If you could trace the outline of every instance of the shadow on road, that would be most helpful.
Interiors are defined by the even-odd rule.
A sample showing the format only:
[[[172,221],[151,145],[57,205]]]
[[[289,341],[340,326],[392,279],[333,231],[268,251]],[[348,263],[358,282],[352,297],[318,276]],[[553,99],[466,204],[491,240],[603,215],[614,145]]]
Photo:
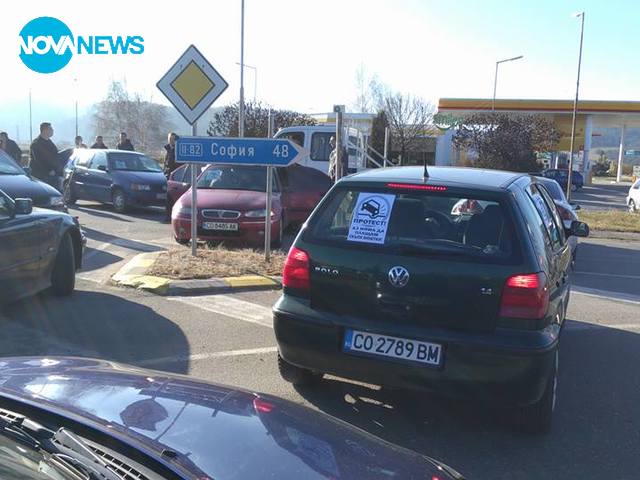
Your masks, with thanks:
[[[163,250],[163,248],[156,245],[135,240],[131,240],[99,231],[92,228],[83,227],[83,231],[87,238],[102,243],[108,243],[125,248],[142,252],[149,252]]]
[[[83,204],[76,204],[69,207],[71,211],[78,210],[89,215],[125,222],[132,222],[136,219],[157,220],[163,218],[164,213],[164,209],[153,207],[129,207],[125,214],[119,214],[113,211],[112,205],[98,203],[94,204],[88,203]],[[134,217],[133,220],[126,217]]]
[[[629,367],[640,363],[640,335],[626,331],[609,328],[595,328],[582,322],[572,322],[574,327],[565,331],[560,352],[559,394],[553,430],[548,436],[528,436],[512,431],[504,411],[475,403],[471,395],[468,400],[450,400],[423,393],[379,389],[330,378],[311,389],[300,389],[299,393],[318,408],[391,442],[442,460],[470,478],[500,478],[519,479],[542,478],[635,478],[640,467],[640,457],[636,454],[640,441],[640,369]]]
[[[187,373],[189,366],[188,360],[190,349],[187,339],[179,327],[150,308],[115,295],[84,291],[77,291],[69,298],[57,298],[45,293],[8,306],[3,311],[4,317],[0,317],[3,334],[0,338],[0,356],[29,355],[69,355],[99,358],[143,366],[145,360],[178,356],[178,360],[168,363],[164,369],[176,373]],[[49,315],[50,311],[55,311],[56,315]]]

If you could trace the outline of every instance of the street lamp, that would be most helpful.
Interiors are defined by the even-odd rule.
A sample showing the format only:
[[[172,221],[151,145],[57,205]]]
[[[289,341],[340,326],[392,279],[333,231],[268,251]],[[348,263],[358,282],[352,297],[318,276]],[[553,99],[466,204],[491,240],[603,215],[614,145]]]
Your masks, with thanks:
[[[495,102],[497,86],[497,82],[498,68],[499,64],[512,61],[518,60],[523,58],[523,54],[519,56],[502,60],[496,62],[495,72],[494,79],[494,86],[492,104],[492,112],[495,111]]]
[[[576,88],[575,101],[574,99],[571,136],[570,147],[570,154],[568,166],[567,191],[566,195],[568,202],[571,198],[572,177],[573,163],[573,157],[575,138],[575,132],[577,112],[579,90],[581,63],[583,41],[584,25],[585,11],[574,14],[574,17],[581,17],[581,27],[580,40],[578,64]],[[583,162],[587,161],[583,158]]]
[[[241,31],[240,54],[240,87],[239,110],[239,128],[238,137],[243,139],[245,128],[244,119],[245,115],[244,94],[244,23],[245,1],[241,0]]]
[[[72,80],[74,81],[75,99],[75,136],[77,137],[79,133],[78,132],[78,100],[77,81],[77,77]],[[75,143],[75,138],[74,141]]]
[[[256,102],[257,90],[257,67],[246,64],[244,64],[244,67],[252,69],[254,72],[254,94],[253,99],[254,103]],[[236,65],[242,65],[238,62],[236,62]]]

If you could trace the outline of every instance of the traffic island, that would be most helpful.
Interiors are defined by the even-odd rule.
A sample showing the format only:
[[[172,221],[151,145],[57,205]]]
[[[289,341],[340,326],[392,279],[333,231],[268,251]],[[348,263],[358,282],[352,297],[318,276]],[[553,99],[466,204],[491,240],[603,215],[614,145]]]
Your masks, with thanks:
[[[264,261],[264,253],[248,249],[230,250],[221,247],[210,249],[198,249],[198,257],[192,257],[189,249],[179,248],[166,251],[139,254],[118,271],[112,278],[112,282],[117,285],[139,289],[166,296],[177,295],[181,296],[220,293],[239,290],[247,291],[281,289],[281,282],[279,276],[286,256],[280,252],[272,252],[270,263]]]

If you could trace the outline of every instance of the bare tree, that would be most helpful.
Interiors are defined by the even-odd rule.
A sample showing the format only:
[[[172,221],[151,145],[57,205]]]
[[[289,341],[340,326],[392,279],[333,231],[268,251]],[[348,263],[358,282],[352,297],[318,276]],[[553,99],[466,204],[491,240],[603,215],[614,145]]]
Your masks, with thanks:
[[[166,141],[167,133],[174,128],[169,116],[168,107],[158,104],[143,100],[139,94],[130,95],[123,84],[114,80],[109,87],[106,98],[94,106],[93,123],[96,135],[102,135],[108,145],[115,145],[119,132],[126,132],[138,150],[152,154],[156,154],[161,151],[162,147]]]
[[[408,94],[394,93],[387,93],[384,98],[383,105],[392,135],[395,148],[399,151],[402,158],[406,158],[406,153],[416,150],[421,141],[426,136],[426,128],[431,124],[435,110],[432,104],[418,97],[412,96]]]
[[[351,106],[356,112],[363,113],[379,112],[383,107],[384,98],[388,91],[388,87],[381,82],[377,75],[368,75],[363,64],[360,64],[355,73],[355,82],[357,93],[356,101]]]

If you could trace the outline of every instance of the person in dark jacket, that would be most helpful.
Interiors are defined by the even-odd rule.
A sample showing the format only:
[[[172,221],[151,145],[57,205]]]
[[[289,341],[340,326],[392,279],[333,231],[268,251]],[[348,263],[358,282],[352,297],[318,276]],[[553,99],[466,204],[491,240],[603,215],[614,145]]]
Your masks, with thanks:
[[[61,188],[60,181],[63,173],[63,169],[58,157],[58,150],[54,143],[51,141],[54,131],[50,123],[45,122],[40,125],[40,134],[32,143],[30,149],[30,154],[31,158],[30,162],[31,172],[33,176],[52,186],[57,189]]]
[[[93,149],[107,149],[108,147],[104,144],[102,135],[101,137],[100,135],[96,136],[94,144],[89,148]]]
[[[177,167],[175,160],[175,141],[179,138],[177,134],[172,132],[168,134],[168,143],[164,147],[165,151],[163,171],[168,181],[171,174]],[[165,221],[170,223],[173,205],[173,201],[170,195],[167,193],[165,209]]]
[[[118,143],[116,148],[119,150],[135,151],[134,147],[130,140],[127,138],[127,134],[125,132],[121,132],[120,134],[119,143]]]
[[[13,158],[19,165],[22,165],[21,156],[22,158],[22,152],[16,142],[9,138],[7,132],[0,132],[0,148]]]

